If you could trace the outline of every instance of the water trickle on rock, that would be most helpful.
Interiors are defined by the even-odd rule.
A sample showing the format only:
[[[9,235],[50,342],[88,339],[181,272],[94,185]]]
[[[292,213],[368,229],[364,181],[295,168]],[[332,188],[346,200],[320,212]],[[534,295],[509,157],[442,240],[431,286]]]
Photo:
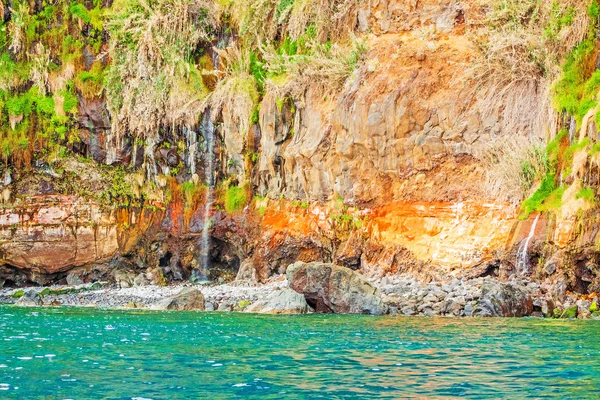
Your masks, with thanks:
[[[211,118],[211,111],[208,107],[203,114],[200,130],[204,138],[206,152],[205,157],[206,162],[205,167],[205,172],[207,191],[206,200],[203,215],[203,227],[201,241],[201,264],[199,274],[196,274],[195,281],[207,281],[209,265],[210,242],[211,212],[214,198],[215,174],[215,158],[214,153],[215,131],[214,123]]]
[[[529,244],[535,233],[535,231],[539,217],[539,213],[534,220],[531,227],[528,237],[524,241],[520,247],[517,254],[516,266],[516,270],[518,274],[526,274],[529,269],[528,262],[529,264],[528,248]]]
[[[569,143],[572,144],[574,143],[575,135],[577,126],[576,121],[574,117],[571,117],[569,127]]]
[[[215,135],[215,128],[211,113],[211,108],[209,105],[205,110],[202,116],[200,131],[204,139],[205,151],[205,182],[207,186],[207,192],[205,205],[203,215],[203,227],[201,239],[201,251],[200,270],[194,271],[192,275],[192,280],[196,282],[207,282],[209,269],[210,257],[210,229],[212,224],[211,213],[214,200],[215,172],[215,157],[214,153]],[[213,50],[212,57],[213,68],[217,71],[219,70],[219,53]],[[221,49],[225,47],[228,41],[228,36],[224,35],[218,41],[216,48]],[[195,174],[195,166],[191,172]],[[191,140],[189,135],[187,140]],[[193,159],[190,153],[190,159]]]
[[[190,173],[193,177],[196,173],[196,158],[198,150],[198,133],[192,129],[184,128],[184,135],[186,139],[186,143],[188,151],[187,154],[187,159],[186,163],[189,168]]]

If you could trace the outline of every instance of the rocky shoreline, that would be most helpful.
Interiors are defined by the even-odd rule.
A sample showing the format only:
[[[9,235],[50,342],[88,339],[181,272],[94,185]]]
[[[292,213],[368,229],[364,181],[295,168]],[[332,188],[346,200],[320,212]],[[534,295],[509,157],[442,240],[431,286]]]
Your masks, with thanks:
[[[289,267],[286,275],[276,275],[264,284],[249,284],[245,282],[200,285],[189,283],[165,286],[145,285],[124,288],[101,282],[80,285],[0,289],[0,303],[28,306],[85,306],[116,309],[121,308],[227,311],[278,314],[297,314],[315,312],[354,313],[381,315],[471,317],[532,317],[600,319],[597,296],[593,293],[586,298],[565,292],[564,285],[532,282],[518,277],[504,282],[492,277],[465,279],[455,279],[446,283],[434,282],[422,283],[410,275],[389,276],[371,281],[351,270],[330,264],[310,263],[296,263]]]

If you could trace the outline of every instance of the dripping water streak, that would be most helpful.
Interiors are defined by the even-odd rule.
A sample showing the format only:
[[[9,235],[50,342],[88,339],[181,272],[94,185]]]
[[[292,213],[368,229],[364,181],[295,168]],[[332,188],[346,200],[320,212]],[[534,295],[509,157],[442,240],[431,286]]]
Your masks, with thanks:
[[[190,173],[192,176],[196,174],[196,157],[198,149],[198,135],[195,131],[190,129],[184,128],[184,134],[186,138],[186,142],[188,153],[187,165],[190,169]]]
[[[207,282],[209,267],[210,239],[211,216],[210,216],[214,198],[215,174],[215,157],[214,153],[215,135],[215,129],[214,124],[211,118],[211,110],[210,105],[203,113],[201,127],[201,132],[204,138],[206,147],[206,159],[205,172],[207,188],[207,193],[203,218],[203,226],[201,242],[201,258],[202,256],[201,267],[202,271],[200,279]],[[217,51],[213,51],[212,57],[213,67],[215,71],[219,71],[219,55]],[[223,36],[218,42],[216,47],[220,49],[224,48],[228,40],[227,36]]]
[[[533,222],[528,236],[519,249],[517,255],[517,273],[521,274],[525,274],[528,270],[528,261],[529,263],[528,254],[528,248],[529,244],[535,233],[536,226],[539,218],[539,213]]]
[[[203,228],[201,242],[201,252],[202,260],[201,267],[203,271],[203,280],[208,276],[210,239],[209,231],[211,224],[211,220],[210,215],[213,203],[214,179],[214,166],[215,162],[214,151],[214,142],[215,138],[214,125],[210,116],[210,107],[204,112],[201,128],[205,140],[206,148],[206,163],[205,170],[207,189],[207,194],[204,211],[203,220]]]
[[[570,121],[569,132],[569,140],[570,144],[573,144],[577,125],[575,120],[574,117],[571,117]]]

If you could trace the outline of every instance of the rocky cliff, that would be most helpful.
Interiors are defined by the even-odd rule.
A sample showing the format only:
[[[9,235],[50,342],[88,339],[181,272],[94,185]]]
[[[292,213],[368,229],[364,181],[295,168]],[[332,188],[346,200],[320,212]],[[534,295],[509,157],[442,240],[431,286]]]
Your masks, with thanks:
[[[532,2],[349,0],[305,1],[107,0],[47,3],[33,1],[3,3],[3,51],[0,61],[0,86],[2,98],[3,208],[0,214],[0,282],[11,285],[60,281],[70,274],[87,281],[104,278],[128,281],[146,269],[157,282],[205,278],[230,280],[237,276],[264,281],[296,261],[334,262],[375,278],[409,272],[424,280],[524,274],[539,280],[566,281],[569,289],[585,294],[600,286],[597,267],[595,204],[597,182],[596,71],[598,5],[596,1]]]

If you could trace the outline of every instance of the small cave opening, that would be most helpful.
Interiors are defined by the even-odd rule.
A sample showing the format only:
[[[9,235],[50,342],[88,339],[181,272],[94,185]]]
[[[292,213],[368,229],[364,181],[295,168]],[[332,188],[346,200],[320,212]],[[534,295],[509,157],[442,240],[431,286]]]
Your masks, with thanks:
[[[587,263],[577,263],[577,264],[573,272],[572,286],[571,284],[569,289],[576,293],[583,294],[589,294],[589,287],[594,280],[594,275]]]
[[[209,254],[209,280],[218,280],[220,277],[226,281],[232,281],[236,276],[240,266],[241,260],[233,246],[227,242],[213,237],[211,241],[211,246]]]
[[[589,294],[589,292],[588,288],[591,282],[586,281],[579,276],[575,276],[575,283],[572,288],[572,291],[581,294]]]
[[[164,256],[160,257],[159,262],[159,266],[162,268],[166,268],[170,266],[171,259],[172,257],[172,253],[168,251],[167,251]]]
[[[496,264],[488,264],[485,268],[483,272],[478,276],[483,277],[497,277],[499,276],[499,272],[500,266]]]
[[[3,287],[8,288],[12,288],[16,287],[16,282],[10,279],[4,280]]]

